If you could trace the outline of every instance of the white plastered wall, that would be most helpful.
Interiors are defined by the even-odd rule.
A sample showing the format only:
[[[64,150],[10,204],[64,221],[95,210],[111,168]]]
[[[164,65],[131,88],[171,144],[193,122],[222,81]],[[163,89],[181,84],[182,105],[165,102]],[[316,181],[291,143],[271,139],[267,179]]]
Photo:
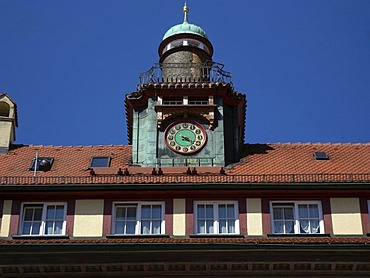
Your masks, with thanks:
[[[173,235],[176,236],[185,236],[186,232],[186,218],[185,203],[185,199],[174,199],[173,202]]]
[[[0,232],[0,237],[8,237],[9,235],[10,223],[11,217],[11,213],[12,201],[10,200],[5,200],[3,204],[3,213],[1,221]]]
[[[73,237],[101,237],[103,232],[103,222],[104,200],[96,199],[94,200],[76,200],[75,209],[75,213],[73,233]]]
[[[358,198],[331,198],[330,200],[333,230],[333,234],[346,234],[348,235],[363,234],[361,217],[360,204]]]
[[[262,213],[262,210],[261,199],[257,198],[249,198],[251,199],[246,199],[247,209],[247,233],[248,235],[257,236],[263,235]]]

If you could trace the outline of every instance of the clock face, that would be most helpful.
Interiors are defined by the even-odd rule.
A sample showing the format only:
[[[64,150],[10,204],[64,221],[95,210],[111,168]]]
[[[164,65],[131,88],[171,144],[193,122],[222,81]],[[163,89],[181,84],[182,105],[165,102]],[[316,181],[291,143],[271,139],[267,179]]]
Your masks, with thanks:
[[[196,122],[190,121],[180,121],[170,124],[165,131],[165,142],[168,148],[177,153],[184,154],[193,154],[201,150],[204,146],[206,142],[207,137],[206,133],[204,129],[201,125]]]

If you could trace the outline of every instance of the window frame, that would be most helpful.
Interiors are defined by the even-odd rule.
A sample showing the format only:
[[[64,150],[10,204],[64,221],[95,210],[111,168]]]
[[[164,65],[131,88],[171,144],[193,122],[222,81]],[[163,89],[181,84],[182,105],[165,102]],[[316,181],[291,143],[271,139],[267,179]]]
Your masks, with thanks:
[[[163,201],[117,201],[112,203],[112,226],[111,224],[112,231],[112,235],[117,236],[150,236],[165,235],[165,202]],[[116,221],[117,207],[121,206],[122,208],[129,205],[136,205],[137,207],[136,216],[135,233],[116,233]],[[142,233],[142,207],[148,205],[161,205],[161,217],[160,232],[159,234],[151,233],[148,234]]]
[[[232,201],[228,200],[222,201],[223,200],[219,201],[194,201],[193,209],[194,213],[194,234],[199,235],[211,236],[212,235],[240,235],[239,211],[239,202],[237,201]],[[219,221],[218,209],[219,205],[234,205],[234,209],[235,221],[234,223],[235,231],[234,233],[228,233],[230,232],[224,233],[220,232]],[[198,233],[198,205],[212,205],[213,207],[213,233],[207,233],[205,229],[205,233]]]
[[[311,235],[324,234],[325,232],[324,226],[324,222],[322,206],[322,202],[318,200],[297,201],[291,200],[288,200],[284,201],[270,201],[270,218],[271,230],[272,234],[277,235]],[[299,222],[301,218],[299,216],[299,205],[317,205],[318,210],[319,226],[320,232],[316,233],[301,233],[300,231],[300,227]],[[273,209],[276,204],[281,206],[286,205],[293,205],[293,212],[294,232],[292,233],[278,233],[275,231],[275,227],[274,222],[275,222]]]
[[[53,237],[64,236],[66,235],[67,217],[67,202],[23,202],[21,205],[21,210],[18,231],[18,235],[25,237],[35,237],[39,236],[46,237]],[[41,225],[40,223],[39,233],[37,234],[23,234],[23,230],[25,222],[25,210],[27,206],[31,207],[42,206]],[[50,234],[46,233],[46,226],[47,218],[46,220],[48,206],[63,206],[63,215],[62,232],[58,234]],[[54,217],[53,222],[57,221]],[[34,222],[34,220],[31,221]]]

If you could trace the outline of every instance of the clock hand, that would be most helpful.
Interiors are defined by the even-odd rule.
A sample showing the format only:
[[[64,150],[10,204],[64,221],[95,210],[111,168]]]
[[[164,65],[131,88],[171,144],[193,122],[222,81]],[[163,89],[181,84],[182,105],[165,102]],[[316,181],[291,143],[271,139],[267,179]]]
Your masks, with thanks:
[[[193,142],[189,137],[182,135],[181,136],[182,139],[187,141],[191,143],[193,143]]]

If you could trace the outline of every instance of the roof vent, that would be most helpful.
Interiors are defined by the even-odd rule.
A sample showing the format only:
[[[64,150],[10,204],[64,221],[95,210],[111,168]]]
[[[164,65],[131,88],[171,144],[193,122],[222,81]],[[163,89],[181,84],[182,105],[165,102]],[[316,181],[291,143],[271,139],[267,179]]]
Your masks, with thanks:
[[[314,159],[317,160],[329,160],[329,157],[327,153],[325,152],[314,152]]]
[[[36,171],[43,171],[45,172],[50,171],[51,168],[54,161],[54,158],[50,157],[38,157],[33,159],[31,166],[29,169],[30,171],[34,171],[35,169],[35,163],[37,159],[36,167]]]

